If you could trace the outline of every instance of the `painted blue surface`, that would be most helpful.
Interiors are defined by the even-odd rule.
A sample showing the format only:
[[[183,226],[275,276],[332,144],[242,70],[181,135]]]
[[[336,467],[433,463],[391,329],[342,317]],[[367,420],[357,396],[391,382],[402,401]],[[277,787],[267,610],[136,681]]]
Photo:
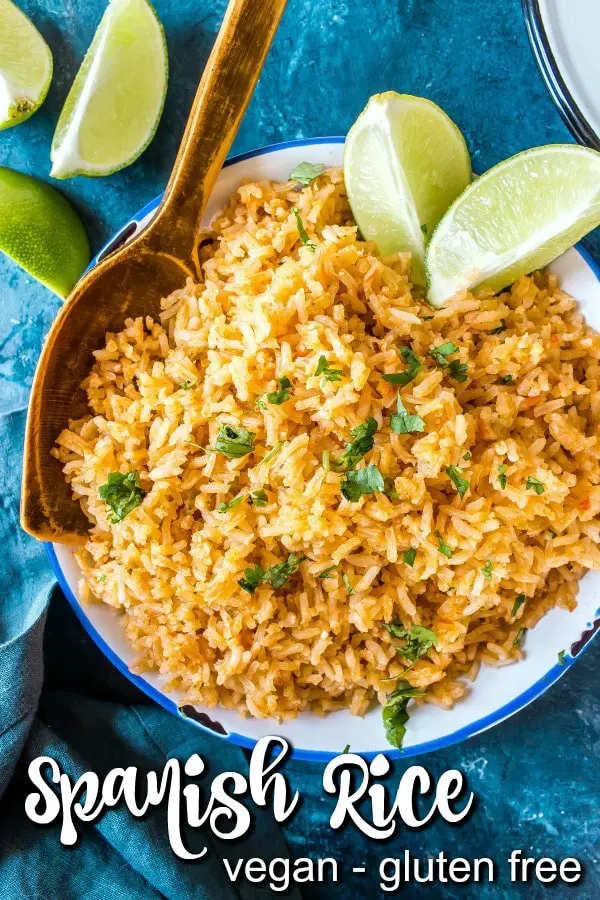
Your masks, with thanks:
[[[291,0],[259,85],[233,149],[237,153],[280,140],[345,133],[371,93],[391,89],[426,95],[440,104],[464,131],[478,172],[515,152],[539,144],[572,140],[544,89],[529,48],[518,0]],[[376,864],[381,857],[400,854],[406,848],[423,857],[440,851],[462,856],[491,855],[503,869],[496,884],[474,888],[446,885],[420,890],[418,897],[465,897],[545,896],[549,889],[533,883],[522,889],[508,885],[502,863],[515,846],[532,856],[579,857],[588,869],[583,887],[554,890],[555,897],[595,898],[600,894],[597,849],[600,826],[600,705],[597,688],[600,644],[596,644],[565,677],[531,707],[486,734],[428,756],[423,761],[434,776],[455,765],[465,771],[479,803],[468,823],[458,828],[436,824],[420,832],[403,831],[387,845],[365,840],[353,828],[334,832],[326,824],[334,802],[320,788],[323,765],[292,761],[287,767],[294,785],[303,791],[304,803],[285,831],[296,855],[328,855],[366,865],[369,875],[344,876],[343,885],[312,887],[306,897],[377,897]],[[155,142],[134,166],[107,179],[76,178],[60,185],[83,215],[95,251],[136,211],[161,191],[171,166],[195,88],[224,8],[224,0],[156,0],[156,7],[165,26],[171,61],[171,78],[166,108]],[[50,141],[58,112],[104,7],[104,0],[59,3],[55,0],[22,0],[21,4],[45,35],[55,55],[55,78],[45,105],[33,118],[20,127],[0,133],[0,164],[48,178]],[[43,336],[58,307],[58,300],[0,257],[0,411],[24,404]],[[66,655],[99,697],[128,699],[134,689],[101,657],[65,604],[57,601],[50,614],[47,646],[48,670],[59,688]],[[585,244],[599,258],[600,239],[594,234]],[[403,897],[416,895],[406,887]]]

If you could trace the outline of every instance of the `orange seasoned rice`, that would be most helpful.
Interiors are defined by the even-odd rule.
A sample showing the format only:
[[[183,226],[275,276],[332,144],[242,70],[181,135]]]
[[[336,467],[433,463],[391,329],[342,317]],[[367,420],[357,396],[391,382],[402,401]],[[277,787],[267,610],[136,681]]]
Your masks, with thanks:
[[[504,294],[462,294],[435,312],[410,285],[407,255],[381,259],[374,245],[360,240],[347,203],[341,170],[331,169],[299,192],[294,185],[265,182],[242,185],[201,242],[203,283],[188,285],[164,300],[161,320],[127,320],[122,332],[108,335],[85,384],[91,413],[60,434],[55,451],[91,525],[88,543],[78,552],[83,600],[105,602],[120,612],[128,640],[139,654],[138,671],[159,670],[194,703],[231,707],[243,714],[287,720],[306,708],[322,713],[342,706],[363,715],[374,700],[384,701],[399,676],[425,691],[425,700],[447,708],[463,695],[480,664],[503,666],[523,656],[517,637],[554,606],[574,609],[579,579],[587,569],[600,569],[599,533],[600,513],[600,339],[550,274],[522,277]],[[352,430],[371,417],[378,423],[374,447],[358,465],[375,464],[396,490],[364,495],[356,503],[343,499],[333,462],[343,451]],[[98,492],[110,473],[135,471],[146,496],[119,524],[110,524]],[[409,670],[382,623],[394,620],[433,629],[437,644]],[[283,588],[261,583],[252,595],[238,586],[247,567],[278,565],[292,552],[307,557]],[[236,460],[212,451],[223,422],[255,433],[254,451]],[[424,431],[398,435],[389,429],[399,390],[406,409],[424,419]],[[412,382],[398,389],[381,376],[406,370],[402,346],[410,346],[423,365]],[[468,365],[466,381],[460,382],[429,351],[449,341],[459,348],[449,359]],[[218,505],[262,488],[268,497],[263,508],[244,501],[222,513]],[[264,401],[285,375],[291,382],[290,399],[278,405]],[[445,469],[458,465],[469,487],[462,500]],[[315,374],[321,356],[343,375],[336,382]],[[316,249],[300,244],[295,206]],[[543,487],[542,494],[526,484],[531,477]],[[416,550],[412,567],[402,556]],[[513,616],[516,597],[526,597]],[[335,565],[327,579],[317,576]]]

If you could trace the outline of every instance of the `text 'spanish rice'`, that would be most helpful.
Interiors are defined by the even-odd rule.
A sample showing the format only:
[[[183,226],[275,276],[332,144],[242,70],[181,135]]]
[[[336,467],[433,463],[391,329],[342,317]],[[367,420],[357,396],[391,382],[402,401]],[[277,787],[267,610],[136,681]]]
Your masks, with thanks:
[[[552,607],[574,608],[579,579],[587,569],[599,569],[600,495],[600,339],[549,273],[524,277],[499,296],[462,294],[436,312],[410,287],[408,256],[381,259],[373,244],[362,242],[349,212],[341,171],[331,168],[307,186],[263,182],[241,186],[200,244],[203,279],[164,299],[161,320],[128,320],[119,334],[109,334],[85,383],[91,412],[60,435],[56,452],[74,493],[92,524],[86,547],[78,552],[83,601],[103,601],[120,611],[127,637],[139,655],[138,671],[158,670],[193,703],[230,707],[251,716],[287,719],[306,709],[323,713],[343,706],[363,715],[374,700],[384,703],[399,678],[426,701],[448,708],[467,691],[481,664],[501,666],[520,659],[528,630]],[[122,509],[110,505],[110,473],[131,474]]]

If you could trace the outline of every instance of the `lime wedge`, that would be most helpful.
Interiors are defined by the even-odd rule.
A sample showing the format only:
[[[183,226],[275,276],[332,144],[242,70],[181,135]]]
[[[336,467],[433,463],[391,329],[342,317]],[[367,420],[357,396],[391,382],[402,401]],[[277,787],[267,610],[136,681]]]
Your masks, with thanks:
[[[67,296],[89,262],[90,254],[88,241],[82,224],[76,212],[64,196],[51,186],[30,176],[0,166],[0,250],[10,257],[31,275],[61,297]]]
[[[600,223],[600,153],[578,145],[549,145],[525,151],[495,166],[471,184],[447,211],[433,235],[427,250],[425,263],[428,281],[428,299],[436,308],[459,292],[483,285],[497,292],[522,275],[547,265]]]
[[[145,0],[111,0],[106,10],[66,100],[57,125],[51,149],[52,177],[65,178],[80,174],[91,176],[106,175],[125,167],[137,159],[154,136],[163,109],[167,86],[168,70],[167,50],[163,29],[151,5]]]
[[[47,44],[31,22],[10,0],[0,0],[0,129],[8,128],[21,122],[30,117],[39,107],[45,98],[51,81],[53,65],[51,52]]]
[[[345,144],[344,173],[347,192],[354,217],[364,238],[375,241],[382,255],[409,250],[413,255],[412,276],[416,283],[424,284],[423,262],[425,246],[439,220],[450,204],[468,184],[471,178],[470,158],[463,136],[457,127],[439,107],[426,99],[393,92],[373,95],[349,132]]]

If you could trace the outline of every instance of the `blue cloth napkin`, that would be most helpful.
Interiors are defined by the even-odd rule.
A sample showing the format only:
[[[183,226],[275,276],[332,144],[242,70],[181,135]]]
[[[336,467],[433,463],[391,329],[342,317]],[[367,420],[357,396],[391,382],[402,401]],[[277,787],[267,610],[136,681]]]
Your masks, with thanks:
[[[268,885],[230,884],[221,859],[289,857],[281,834],[269,814],[250,805],[256,825],[244,839],[234,842],[220,841],[205,829],[185,838],[190,849],[208,846],[208,854],[196,863],[179,861],[169,846],[164,808],[138,820],[125,809],[112,810],[91,824],[84,824],[80,841],[69,849],[59,844],[59,825],[40,826],[30,822],[24,814],[25,798],[32,788],[26,771],[31,760],[50,755],[72,779],[91,769],[101,777],[114,767],[137,766],[140,772],[162,771],[168,757],[184,761],[193,753],[199,753],[208,765],[208,777],[200,782],[206,798],[211,779],[221,771],[248,771],[244,751],[208,735],[149,702],[86,644],[86,669],[82,667],[79,640],[59,629],[46,627],[54,605],[65,602],[54,582],[42,545],[22,532],[18,516],[24,411],[0,417],[0,544],[2,548],[0,610],[0,879],[2,900],[29,898],[128,898],[158,898],[220,900],[272,897]],[[295,890],[285,896],[300,897]]]

